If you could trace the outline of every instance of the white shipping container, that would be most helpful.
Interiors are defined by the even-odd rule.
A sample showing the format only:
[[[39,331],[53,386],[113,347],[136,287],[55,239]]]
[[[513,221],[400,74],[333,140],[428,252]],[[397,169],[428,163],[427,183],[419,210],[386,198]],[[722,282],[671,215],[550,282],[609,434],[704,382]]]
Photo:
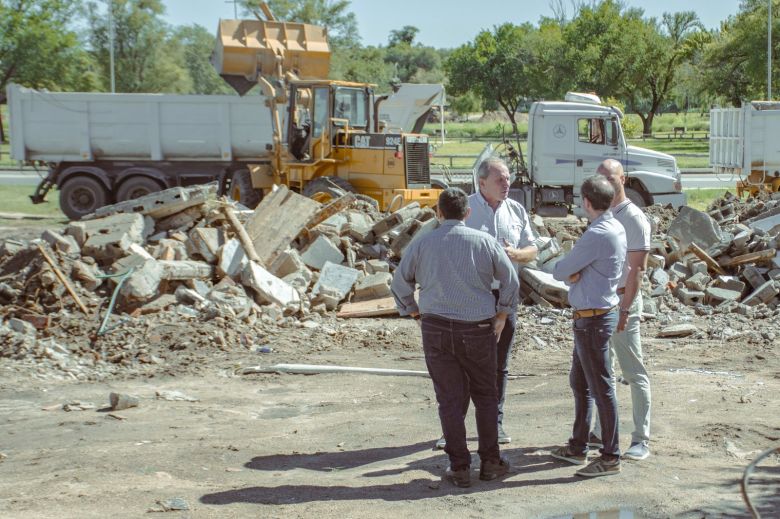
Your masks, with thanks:
[[[37,160],[46,162],[115,160],[192,161],[247,161],[268,159],[273,141],[271,118],[263,96],[255,95],[243,97],[226,95],[216,96],[153,94],[59,93],[42,92],[12,84],[7,87],[10,123],[11,158],[24,161]]]

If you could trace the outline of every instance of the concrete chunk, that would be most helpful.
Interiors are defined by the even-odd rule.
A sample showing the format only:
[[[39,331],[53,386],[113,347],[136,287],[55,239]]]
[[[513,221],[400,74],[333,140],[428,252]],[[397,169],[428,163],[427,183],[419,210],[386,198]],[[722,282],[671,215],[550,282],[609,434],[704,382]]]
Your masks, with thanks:
[[[682,287],[678,287],[676,294],[680,301],[689,306],[691,306],[702,303],[705,295],[703,291],[692,290]]]
[[[124,266],[130,268],[134,269],[132,273],[122,286],[120,290],[120,294],[127,302],[144,302],[149,300],[156,296],[162,277],[162,267],[155,259],[149,259],[139,255],[134,255],[123,261]],[[114,278],[115,283],[118,278]],[[117,267],[116,263],[113,267]]]
[[[434,219],[430,219],[423,222],[414,219],[411,224],[399,234],[397,238],[391,243],[391,249],[397,257],[402,257],[404,250],[413,242],[421,238],[438,227],[438,220]]]
[[[162,269],[161,278],[167,280],[211,279],[214,273],[213,267],[208,263],[189,260],[177,261],[169,261],[161,260],[157,262]]]
[[[755,266],[751,265],[746,265],[743,270],[742,275],[751,286],[753,289],[757,289],[766,282],[766,280],[759,270]]]
[[[81,249],[78,243],[74,237],[69,235],[63,235],[53,230],[47,229],[42,233],[41,238],[48,243],[53,249],[57,250],[70,257],[77,258],[81,257]]]
[[[537,270],[526,268],[520,269],[520,278],[541,297],[550,302],[562,305],[568,305],[568,287],[562,282],[555,280],[551,274]]]
[[[698,272],[690,277],[684,281],[685,286],[690,289],[696,291],[704,291],[708,285],[712,281],[706,273]]]
[[[311,243],[301,255],[302,261],[308,266],[317,270],[322,270],[327,262],[340,264],[346,259],[342,253],[329,239],[324,236],[319,236],[315,241]]]
[[[393,276],[388,272],[381,272],[376,274],[372,274],[365,277],[359,282],[355,288],[355,293],[352,301],[360,301],[387,297],[391,295],[390,285],[391,285]]]
[[[143,245],[147,236],[151,234],[153,222],[138,214],[121,214],[84,222],[72,222],[66,230],[66,234],[73,236],[78,241],[83,238],[82,254],[100,260],[113,260],[126,255],[132,243]]]
[[[672,222],[667,232],[667,235],[678,239],[683,250],[687,248],[690,243],[694,243],[703,249],[707,250],[715,246],[721,245],[722,239],[722,234],[719,225],[707,214],[687,206],[681,207],[678,215]]]
[[[346,267],[328,261],[324,266],[314,287],[311,293],[314,298],[322,292],[327,291],[335,296],[339,302],[343,300],[351,290],[360,275],[358,270]]]
[[[225,243],[219,251],[219,261],[217,267],[217,271],[219,275],[234,278],[242,274],[249,260],[246,256],[243,247],[238,239],[232,239]]]
[[[661,268],[655,268],[652,272],[650,279],[653,284],[657,285],[661,285],[665,286],[669,281],[669,275]]]
[[[713,306],[717,306],[726,301],[739,301],[741,297],[741,292],[713,287],[706,288],[704,303]]]
[[[311,278],[311,273],[302,260],[300,255],[297,250],[289,248],[280,254],[279,254],[272,264],[267,270],[278,277],[282,278],[297,272],[302,272],[305,270],[308,274],[309,278]]]
[[[749,220],[748,226],[753,230],[763,234],[775,235],[780,233],[780,206],[757,216],[756,218]]]
[[[376,259],[371,259],[366,262],[367,268],[367,272],[370,274],[375,274],[381,272],[390,272],[390,265],[385,261],[380,260]]]
[[[300,297],[297,290],[292,286],[272,274],[255,262],[250,261],[241,273],[241,280],[244,285],[254,290],[257,296],[258,304],[276,304],[284,307],[300,304]]]
[[[101,273],[97,267],[87,264],[79,260],[73,262],[73,266],[71,272],[71,276],[81,284],[86,289],[92,291],[96,290],[102,283],[103,279],[98,277]]]
[[[199,206],[189,208],[182,211],[158,220],[156,224],[156,230],[160,231],[181,230],[185,231],[191,228],[202,216],[201,208]]]
[[[389,215],[375,224],[370,231],[374,238],[374,239],[383,236],[403,223],[410,220],[416,219],[421,210],[419,205],[417,202],[413,202]]]
[[[769,303],[780,291],[777,285],[774,281],[767,281],[759,287],[746,298],[744,299],[743,304],[750,306],[754,306],[763,303]]]
[[[691,324],[680,324],[668,326],[660,330],[657,337],[667,337],[671,338],[678,337],[683,337],[691,335],[697,332],[698,328]]]
[[[739,292],[741,294],[745,290],[746,284],[733,276],[718,276],[713,283],[715,287]]]
[[[189,232],[189,240],[186,244],[187,251],[190,257],[198,257],[209,263],[215,263],[217,260],[219,248],[226,243],[226,236],[224,230],[216,228],[196,227]]]

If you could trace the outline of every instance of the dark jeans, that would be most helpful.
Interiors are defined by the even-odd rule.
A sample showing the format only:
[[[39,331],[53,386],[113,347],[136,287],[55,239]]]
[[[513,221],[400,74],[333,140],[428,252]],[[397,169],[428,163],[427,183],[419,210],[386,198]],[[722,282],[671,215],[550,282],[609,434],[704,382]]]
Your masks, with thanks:
[[[517,317],[515,313],[510,313],[506,319],[506,323],[498,340],[497,345],[497,366],[496,377],[498,404],[498,416],[497,423],[502,426],[504,414],[503,409],[505,400],[509,369],[508,368],[509,360],[514,340],[514,336],[516,328]],[[468,388],[466,386],[465,391],[466,396],[463,411],[464,418],[469,409]],[[492,290],[497,302],[498,300],[498,290]]]
[[[615,329],[618,318],[617,310],[604,315],[574,320],[574,350],[570,375],[570,384],[574,394],[575,408],[575,416],[572,437],[569,441],[570,448],[579,454],[586,453],[588,449],[587,444],[590,428],[593,401],[595,400],[601,426],[603,447],[600,452],[607,460],[620,456],[618,429],[618,413],[614,387],[611,382],[611,376],[609,370],[609,341]]]
[[[471,458],[466,441],[465,417],[463,413],[464,387],[468,384],[470,398],[474,401],[479,444],[478,451],[481,461],[496,461],[500,459],[497,438],[497,400],[495,379],[496,367],[496,341],[491,320],[471,323],[453,321],[434,316],[423,316],[421,325],[424,352],[429,373],[432,379],[437,400],[440,420],[446,443],[445,451],[449,456],[452,470],[460,470],[470,466]]]

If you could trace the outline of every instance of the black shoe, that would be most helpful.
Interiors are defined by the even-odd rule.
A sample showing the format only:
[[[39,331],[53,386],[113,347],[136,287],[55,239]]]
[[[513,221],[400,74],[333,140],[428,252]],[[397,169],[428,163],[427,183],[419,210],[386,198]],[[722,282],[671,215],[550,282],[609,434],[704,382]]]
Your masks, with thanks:
[[[509,435],[505,433],[501,424],[498,424],[498,443],[501,444],[506,444],[511,443],[511,438]]]
[[[457,487],[466,488],[471,486],[470,473],[470,468],[467,468],[459,470],[452,470],[450,466],[448,466],[445,472],[445,477]]]
[[[486,461],[481,464],[479,480],[489,481],[496,479],[505,475],[509,472],[510,464],[508,460],[504,458],[501,458],[497,461]]]

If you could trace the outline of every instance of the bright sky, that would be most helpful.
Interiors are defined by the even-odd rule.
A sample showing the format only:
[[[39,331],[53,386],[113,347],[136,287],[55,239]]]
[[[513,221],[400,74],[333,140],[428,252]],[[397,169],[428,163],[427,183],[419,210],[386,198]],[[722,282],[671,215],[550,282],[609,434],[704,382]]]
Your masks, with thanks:
[[[351,0],[351,8],[357,18],[359,32],[365,45],[386,44],[390,31],[410,24],[420,29],[416,40],[423,44],[437,48],[453,48],[472,40],[479,31],[506,22],[520,23],[527,22],[537,23],[541,16],[551,16],[550,0],[476,0],[472,1],[458,0]],[[716,28],[722,20],[738,12],[739,0],[626,0],[629,6],[643,8],[647,16],[659,17],[665,12],[694,10],[707,28]],[[173,25],[199,24],[216,33],[218,18],[234,18],[233,2],[229,0],[164,0],[167,10],[166,20]],[[571,6],[571,0],[564,0],[564,5]]]

